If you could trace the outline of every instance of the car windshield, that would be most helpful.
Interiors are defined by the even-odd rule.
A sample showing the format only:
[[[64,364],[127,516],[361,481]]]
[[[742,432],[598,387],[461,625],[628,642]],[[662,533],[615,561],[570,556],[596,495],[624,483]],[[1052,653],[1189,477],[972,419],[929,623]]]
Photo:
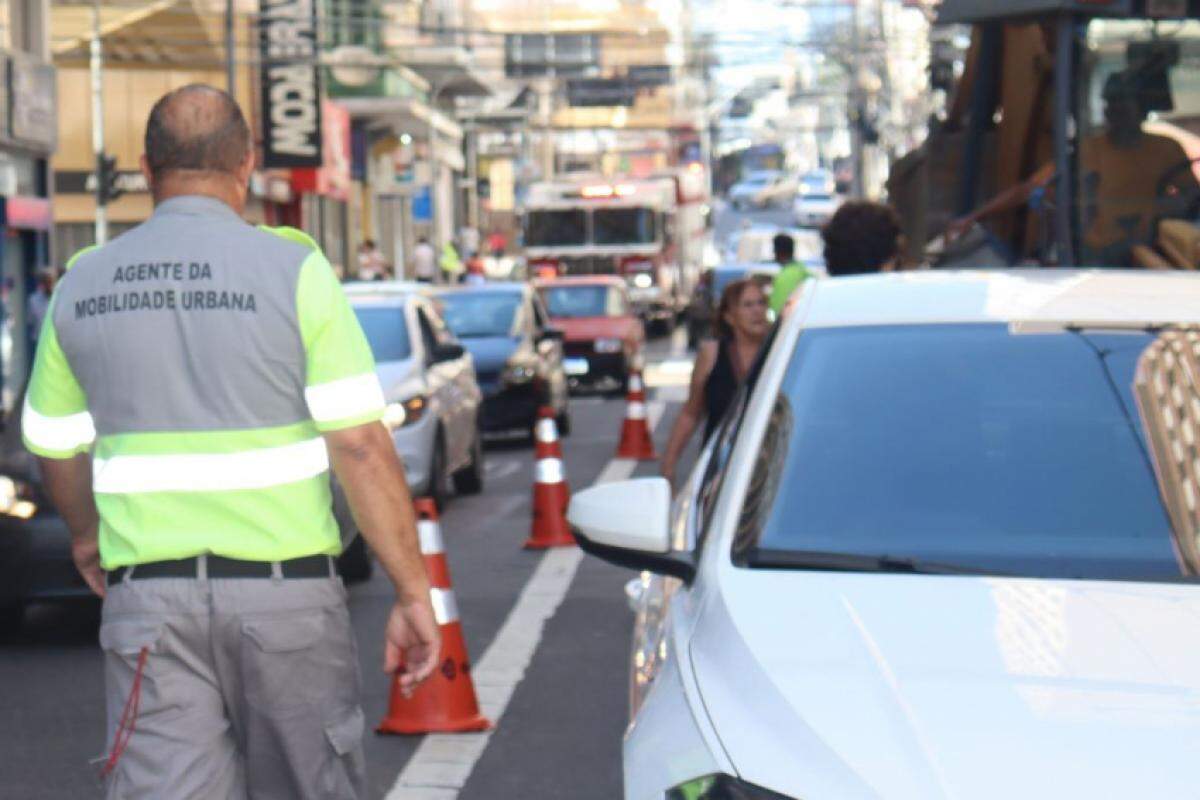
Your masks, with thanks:
[[[404,360],[411,356],[411,348],[405,312],[398,306],[355,306],[354,311],[368,341],[376,362],[387,362]]]
[[[832,200],[832,195],[824,193],[812,192],[806,192],[802,195],[802,199],[806,201],[812,201],[823,202]]]
[[[735,560],[747,566],[813,566],[812,553],[897,564],[940,564],[971,572],[1086,579],[1173,580],[1197,572],[1195,506],[1198,489],[1190,441],[1200,421],[1200,398],[1189,366],[1199,333],[1090,330],[1024,331],[1000,325],[941,325],[818,329],[802,334],[774,406],[736,538]]]
[[[643,208],[598,209],[593,215],[593,240],[596,245],[651,244],[656,240],[655,214],[651,209]]]
[[[554,210],[552,211],[529,211],[525,219],[525,245],[531,247],[560,246],[574,246],[587,244],[587,216],[584,210]]]
[[[593,286],[554,286],[546,288],[543,293],[550,317],[571,318],[601,317],[610,315],[610,311],[614,306],[612,295],[617,292],[612,287],[591,285]]]
[[[507,337],[513,334],[516,312],[522,297],[514,292],[447,292],[440,297],[443,307],[443,316],[447,325],[455,336],[462,339],[474,338]]]

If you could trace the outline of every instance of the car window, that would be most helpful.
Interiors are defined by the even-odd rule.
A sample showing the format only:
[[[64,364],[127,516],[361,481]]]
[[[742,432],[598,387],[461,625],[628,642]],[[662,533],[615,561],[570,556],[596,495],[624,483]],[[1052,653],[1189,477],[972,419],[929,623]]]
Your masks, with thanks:
[[[734,549],[735,562],[751,567],[768,558],[776,568],[786,565],[790,554],[815,551],[951,565],[971,571],[1041,577],[1170,581],[1197,572],[1195,504],[1198,476],[1182,442],[1200,421],[1200,396],[1187,365],[1197,332],[1024,331],[1003,325],[874,326],[810,331],[800,338],[771,414],[743,508]]]
[[[444,320],[455,336],[461,339],[473,338],[506,337],[512,336],[518,325],[518,312],[522,299],[521,295],[513,292],[486,291],[482,292],[460,291],[450,291],[440,296]]]
[[[402,307],[386,305],[362,305],[354,307],[354,312],[365,335],[376,362],[387,362],[404,360],[410,357],[412,352],[406,316]]]
[[[606,301],[609,291],[606,287],[597,285],[562,285],[548,287],[544,292],[543,296],[552,317],[569,318],[603,317],[606,312]]]

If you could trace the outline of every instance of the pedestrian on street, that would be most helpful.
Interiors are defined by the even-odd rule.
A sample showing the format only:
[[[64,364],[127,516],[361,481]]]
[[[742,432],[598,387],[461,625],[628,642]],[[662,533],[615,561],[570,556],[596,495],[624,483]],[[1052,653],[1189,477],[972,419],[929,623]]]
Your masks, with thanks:
[[[767,313],[768,304],[766,292],[760,283],[753,279],[741,279],[730,283],[722,293],[714,325],[718,339],[702,342],[693,367],[688,398],[673,427],[662,462],[662,475],[674,483],[676,466],[683,451],[702,419],[705,425],[704,442],[710,438],[724,417],[755,361],[770,329]]]
[[[775,276],[769,302],[770,308],[776,315],[780,314],[788,299],[812,274],[804,265],[795,259],[795,242],[789,234],[779,233],[772,241],[775,262],[781,267],[780,272]]]
[[[371,239],[366,239],[360,244],[357,256],[358,263],[357,280],[362,281],[381,281],[386,278],[388,270],[387,264],[383,256],[379,251],[375,242]]]
[[[830,277],[893,271],[899,269],[904,243],[899,217],[889,205],[871,201],[850,201],[842,204],[822,231],[826,268]]]
[[[499,259],[504,255],[507,247],[507,240],[502,231],[498,229],[494,229],[487,239],[488,247],[493,258]]]
[[[418,240],[413,252],[413,274],[417,281],[431,283],[435,281],[437,266],[437,258],[435,250],[426,237],[422,236]]]
[[[53,268],[45,267],[38,271],[36,288],[29,296],[26,309],[27,321],[31,331],[32,339],[35,340],[39,338],[49,306],[56,279],[56,274]]]
[[[70,528],[74,563],[92,590],[104,598],[100,637],[105,656],[108,719],[107,797],[116,798],[360,798],[365,791],[358,663],[344,587],[334,571],[340,536],[331,510],[330,466],[343,486],[357,524],[398,593],[384,632],[384,670],[402,669],[401,684],[408,691],[433,671],[440,645],[404,472],[381,420],[385,404],[367,342],[326,258],[311,239],[297,230],[254,228],[241,219],[255,158],[253,140],[241,110],[229,94],[194,84],[165,94],[150,111],[142,166],[156,207],[148,221],[108,244],[76,254],[53,297],[22,416],[25,443],[39,457],[48,493]]]

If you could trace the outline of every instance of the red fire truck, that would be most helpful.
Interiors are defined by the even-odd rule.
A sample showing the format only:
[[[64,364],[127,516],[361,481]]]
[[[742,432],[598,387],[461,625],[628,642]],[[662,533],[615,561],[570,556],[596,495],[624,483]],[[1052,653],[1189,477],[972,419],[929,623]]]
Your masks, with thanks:
[[[567,275],[619,275],[626,280],[632,305],[647,324],[663,329],[671,326],[686,306],[701,270],[708,204],[708,178],[699,163],[688,167],[641,178],[572,177],[530,185],[523,209],[524,249],[530,277],[553,277]]]

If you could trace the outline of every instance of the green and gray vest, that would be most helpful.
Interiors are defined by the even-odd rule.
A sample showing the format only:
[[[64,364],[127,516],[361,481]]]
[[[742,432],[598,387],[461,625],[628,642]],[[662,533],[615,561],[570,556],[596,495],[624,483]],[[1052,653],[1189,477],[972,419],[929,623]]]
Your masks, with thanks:
[[[217,199],[189,195],[162,202],[148,221],[105,246],[77,253],[55,293],[41,336],[23,413],[25,446],[42,457],[66,459],[91,450],[102,566],[106,569],[209,553],[244,560],[269,561],[340,552],[339,534],[331,510],[328,452],[321,433],[381,419],[384,403],[371,352],[332,268],[312,240],[294,229],[255,229]]]

